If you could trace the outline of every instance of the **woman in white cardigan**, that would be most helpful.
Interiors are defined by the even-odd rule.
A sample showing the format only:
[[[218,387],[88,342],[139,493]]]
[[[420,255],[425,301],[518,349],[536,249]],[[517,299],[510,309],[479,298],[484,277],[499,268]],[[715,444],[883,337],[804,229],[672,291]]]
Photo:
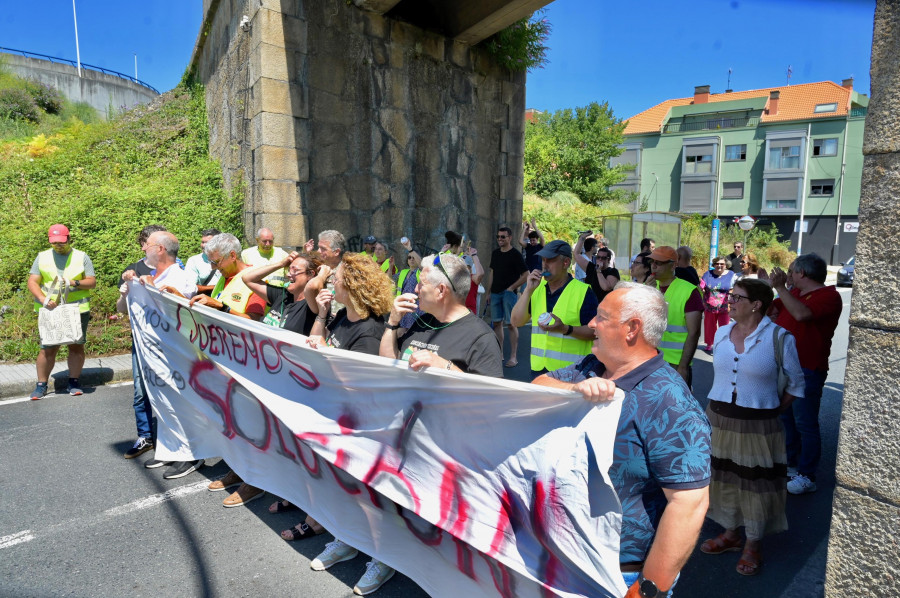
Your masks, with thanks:
[[[761,564],[760,540],[765,535],[787,530],[785,504],[786,496],[786,452],[783,428],[778,416],[796,398],[804,396],[804,378],[799,362],[794,337],[764,316],[773,299],[773,288],[765,281],[744,278],[736,283],[728,298],[730,315],[735,320],[717,331],[713,345],[715,375],[706,412],[712,427],[711,451],[713,475],[711,480],[708,517],[725,528],[725,532],[702,543],[700,551],[709,554],[743,550],[736,570],[743,575],[756,575]],[[778,397],[778,365],[775,358],[775,331],[784,336],[782,364],[789,381],[784,393]],[[739,527],[745,527],[746,543],[740,538]]]

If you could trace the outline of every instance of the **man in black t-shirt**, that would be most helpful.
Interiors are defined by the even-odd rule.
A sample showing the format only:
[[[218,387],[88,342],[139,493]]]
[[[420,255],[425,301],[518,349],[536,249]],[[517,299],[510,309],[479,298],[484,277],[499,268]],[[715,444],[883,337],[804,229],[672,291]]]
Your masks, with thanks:
[[[526,280],[528,273],[524,259],[519,251],[514,250],[512,246],[512,230],[507,227],[501,227],[497,234],[498,249],[493,251],[490,266],[492,277],[490,290],[491,312],[492,325],[502,351],[504,339],[504,326],[509,330],[510,344],[510,359],[506,362],[505,367],[513,367],[517,366],[518,329],[511,324],[510,318],[511,312],[518,298],[517,290]]]
[[[729,263],[729,269],[739,274],[743,271],[740,264],[740,259],[744,254],[744,243],[739,241],[734,243],[734,251],[726,256]]]
[[[699,274],[691,264],[692,257],[693,253],[691,248],[687,246],[681,246],[676,249],[678,257],[675,269],[675,276],[699,287],[700,282]]]
[[[423,366],[497,377],[502,377],[502,353],[496,337],[488,326],[465,306],[465,299],[469,289],[470,274],[464,260],[451,254],[438,254],[424,259],[419,283],[416,288],[417,294],[403,293],[395,299],[380,345],[380,355],[408,361],[411,369],[420,370]],[[396,331],[404,314],[415,312],[417,307],[425,311],[399,339]]]

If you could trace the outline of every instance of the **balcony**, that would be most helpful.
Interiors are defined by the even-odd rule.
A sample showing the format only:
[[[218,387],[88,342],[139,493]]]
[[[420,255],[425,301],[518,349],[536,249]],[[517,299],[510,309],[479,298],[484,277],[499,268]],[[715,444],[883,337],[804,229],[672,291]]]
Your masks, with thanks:
[[[663,128],[663,133],[680,133],[698,131],[716,130],[737,128],[754,127],[758,125],[759,121],[759,117],[743,117],[739,118],[713,118],[701,121],[668,123]]]
[[[850,118],[857,117],[865,117],[867,114],[867,107],[859,107],[857,108],[852,108],[850,111]]]

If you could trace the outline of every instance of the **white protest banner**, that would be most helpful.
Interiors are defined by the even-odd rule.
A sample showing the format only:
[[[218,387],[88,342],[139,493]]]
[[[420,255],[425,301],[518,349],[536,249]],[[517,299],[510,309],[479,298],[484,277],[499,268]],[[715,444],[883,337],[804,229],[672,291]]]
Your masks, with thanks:
[[[571,394],[487,377],[446,372],[413,372],[402,362],[334,349],[312,350],[298,334],[199,307],[189,309],[185,301],[132,282],[128,301],[138,357],[159,423],[156,458],[170,461],[222,457],[246,482],[296,503],[338,538],[408,575],[431,595],[527,597],[552,596],[622,596],[626,591],[618,565],[620,505],[607,476],[621,401],[596,407]]]

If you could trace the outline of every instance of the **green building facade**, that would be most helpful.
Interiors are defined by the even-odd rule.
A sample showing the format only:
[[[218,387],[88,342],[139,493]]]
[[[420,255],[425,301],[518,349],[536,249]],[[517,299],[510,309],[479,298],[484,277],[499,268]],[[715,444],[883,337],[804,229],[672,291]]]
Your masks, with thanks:
[[[832,264],[848,260],[855,250],[862,168],[862,138],[868,98],[852,90],[852,78],[839,85],[828,82],[710,95],[708,86],[696,87],[694,98],[670,99],[628,120],[622,154],[610,163],[627,165],[628,175],[616,188],[637,192],[640,199],[635,211],[667,211],[683,213],[718,214],[724,225],[747,214],[759,219],[759,224],[773,223],[784,237],[791,239],[792,249],[817,253]],[[802,239],[799,233],[802,209],[804,221]]]

